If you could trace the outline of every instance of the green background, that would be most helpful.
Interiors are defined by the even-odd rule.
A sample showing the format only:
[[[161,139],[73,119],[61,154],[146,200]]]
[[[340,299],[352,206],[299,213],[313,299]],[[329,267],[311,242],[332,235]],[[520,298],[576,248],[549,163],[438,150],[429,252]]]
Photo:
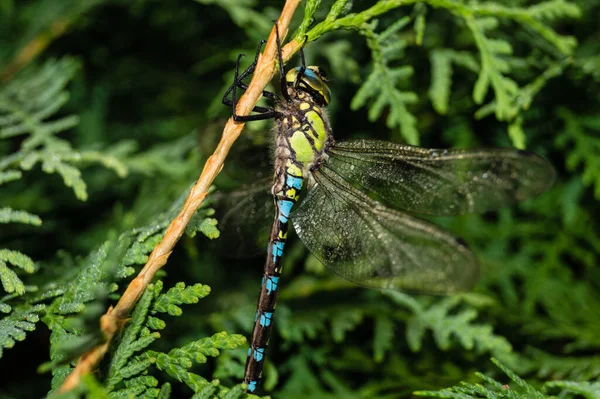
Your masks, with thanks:
[[[416,391],[437,390],[458,385],[460,381],[485,384],[453,390],[455,397],[600,397],[600,238],[599,234],[600,166],[600,58],[599,3],[593,0],[536,2],[511,0],[489,3],[325,0],[300,3],[288,36],[308,34],[307,61],[327,70],[333,95],[329,113],[336,139],[368,137],[441,148],[502,147],[514,146],[534,151],[550,160],[558,172],[557,182],[545,195],[514,207],[486,214],[434,219],[439,224],[468,241],[482,264],[482,279],[472,292],[447,298],[385,294],[352,286],[327,271],[296,238],[290,240],[285,257],[280,298],[264,376],[266,392],[278,398],[409,398]],[[69,360],[101,340],[97,320],[140,269],[214,149],[231,110],[219,102],[231,80],[237,53],[246,53],[242,66],[249,65],[259,39],[267,38],[284,2],[249,0],[104,1],[46,0],[0,0],[0,310],[0,396],[10,398],[43,397],[58,387],[69,370]],[[118,337],[93,377],[85,380],[78,395],[94,397],[186,397],[240,397],[246,347],[241,336],[251,332],[264,255],[240,259],[223,256],[223,239],[237,240],[253,249],[253,237],[214,236],[228,192],[270,177],[271,122],[249,124],[234,147],[212,193],[160,273],[164,295],[148,291],[128,326],[132,329]],[[371,18],[344,19],[343,29],[321,24],[372,8],[382,7],[376,26]],[[527,381],[522,383],[498,369],[492,357]],[[483,381],[475,371],[496,379],[499,385]],[[315,11],[312,25],[303,10]]]

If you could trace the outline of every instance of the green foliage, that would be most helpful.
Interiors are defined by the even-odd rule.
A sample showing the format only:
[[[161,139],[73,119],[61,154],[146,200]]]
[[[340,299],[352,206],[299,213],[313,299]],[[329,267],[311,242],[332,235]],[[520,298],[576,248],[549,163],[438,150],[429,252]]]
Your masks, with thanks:
[[[566,396],[580,395],[587,399],[594,399],[600,397],[600,382],[591,382],[593,383],[585,382],[563,381],[558,381],[554,382],[548,382],[545,387],[552,388],[557,388],[561,389],[563,394]]]
[[[431,330],[436,343],[437,347],[443,350],[448,350],[452,345],[454,339],[466,350],[481,354],[490,354],[505,361],[516,361],[511,345],[504,337],[494,334],[491,326],[471,323],[479,316],[474,308],[468,308],[458,311],[457,308],[461,301],[459,296],[444,299],[433,304],[427,308],[413,298],[404,294],[394,292],[388,294],[396,303],[410,308],[414,315],[408,319],[406,329],[406,339],[410,349],[416,352],[422,350],[424,337],[427,330]]]
[[[186,229],[186,233],[192,237],[195,237],[196,232],[200,232],[206,236],[211,239],[215,239],[219,237],[219,231],[217,227],[218,221],[213,218],[209,218],[205,217],[214,215],[214,210],[209,210],[206,215],[202,215],[196,214],[192,219],[188,225]]]
[[[39,315],[44,309],[44,305],[38,305],[29,307],[26,309],[19,309],[11,312],[10,306],[9,306],[4,303],[2,304],[9,307],[3,307],[2,313],[11,313],[7,316],[4,316],[0,322],[0,355],[3,355],[3,348],[11,348],[15,345],[15,341],[21,341],[25,340],[27,332],[31,332],[35,329],[35,325],[39,320]]]
[[[443,0],[432,0],[416,4],[412,17],[401,18],[380,34],[374,32],[376,24],[366,24],[370,19],[398,7],[414,3],[403,1],[382,1],[359,13],[347,15],[351,3],[347,0],[337,0],[325,20],[307,33],[309,40],[314,40],[330,30],[347,29],[359,30],[367,39],[367,43],[372,52],[373,70],[353,99],[352,108],[356,109],[369,104],[369,117],[372,121],[381,117],[384,107],[389,106],[389,113],[386,120],[388,128],[399,127],[403,139],[412,144],[419,144],[419,136],[415,117],[406,106],[416,103],[418,98],[414,92],[403,92],[398,87],[399,82],[409,80],[414,70],[409,66],[389,67],[391,62],[405,57],[404,50],[407,45],[406,34],[397,35],[409,22],[414,21],[414,37],[409,37],[417,46],[423,44],[426,27],[424,3],[436,8],[445,9],[461,21],[470,33],[480,60],[478,67],[474,62],[474,56],[467,52],[459,53],[452,51],[440,53],[438,49],[432,49],[433,74],[429,94],[435,108],[440,113],[446,113],[452,72],[450,62],[460,64],[479,74],[471,95],[476,104],[483,104],[491,85],[495,98],[475,113],[479,119],[493,112],[498,120],[510,122],[508,133],[514,145],[519,148],[525,148],[525,137],[521,125],[520,112],[529,107],[531,95],[540,90],[548,79],[557,75],[552,67],[543,80],[538,79],[522,88],[509,74],[513,71],[510,63],[517,63],[516,56],[511,61],[508,57],[513,56],[513,47],[507,39],[498,39],[490,37],[499,27],[499,18],[516,23],[534,32],[556,48],[559,57],[571,56],[577,43],[573,37],[561,35],[544,23],[563,18],[575,18],[581,15],[579,7],[561,0],[553,0],[527,7],[507,7],[494,3],[486,3],[470,6]],[[315,5],[309,3],[310,12],[305,15],[305,22],[315,11]],[[305,29],[303,24],[296,37],[303,36]],[[532,92],[531,84],[537,89]]]
[[[116,282],[130,276],[135,272],[134,265],[145,262],[149,253],[160,239],[166,226],[182,204],[180,198],[169,211],[157,218],[146,228],[128,229],[117,237],[106,242],[84,259],[74,259],[69,256],[53,261],[55,266],[63,267],[63,272],[50,281],[39,280],[37,285],[27,286],[9,266],[13,266],[31,274],[38,269],[30,257],[17,250],[0,249],[0,277],[4,289],[9,295],[2,299],[2,312],[6,314],[0,321],[0,348],[12,348],[16,341],[24,341],[27,332],[34,331],[38,322],[42,321],[52,332],[50,340],[50,357],[54,375],[53,387],[57,389],[71,368],[66,364],[104,339],[98,329],[98,319],[108,308],[109,294],[120,288]],[[60,61],[48,61],[42,68],[25,71],[0,91],[1,120],[0,139],[11,140],[23,135],[18,150],[0,159],[2,185],[17,181],[39,161],[45,173],[59,173],[66,185],[73,188],[77,197],[82,200],[88,199],[86,184],[77,165],[88,163],[99,163],[116,171],[120,177],[125,177],[127,172],[125,164],[113,155],[105,155],[98,151],[76,151],[68,141],[57,138],[56,134],[73,127],[79,119],[74,116],[54,116],[68,101],[69,95],[65,88],[75,75],[77,64],[72,58],[64,58]],[[132,325],[131,332],[115,352],[114,363],[123,367],[109,370],[107,379],[112,385],[102,386],[92,379],[86,385],[90,395],[106,397],[111,389],[120,384],[126,386],[115,393],[116,397],[127,397],[135,392],[153,397],[166,394],[164,390],[154,389],[152,378],[141,376],[133,379],[134,369],[143,372],[138,365],[127,364],[131,355],[144,349],[160,336],[150,330],[165,328],[165,322],[156,316],[143,317],[148,311],[142,307],[141,313]],[[172,315],[181,315],[181,310],[178,305],[195,303],[209,292],[208,287],[199,284],[188,288],[181,283],[161,296],[159,288],[154,293],[156,300],[152,313],[168,312]],[[215,212],[209,208],[205,208],[196,214],[187,232],[192,236],[199,231],[214,238],[218,235],[214,219],[207,217]],[[0,222],[40,226],[42,222],[39,215],[5,206],[0,212]],[[215,343],[204,344],[207,353],[216,357],[214,348],[230,348],[244,342],[242,336],[223,336]],[[141,154],[129,161],[135,171],[143,166],[147,174],[153,168],[146,165],[151,155]],[[153,151],[154,159],[165,157],[164,152]],[[144,322],[148,327],[139,329]]]
[[[453,72],[452,65],[461,66],[475,72],[479,71],[479,66],[471,54],[467,52],[460,52],[450,49],[433,49],[430,54],[431,68],[431,84],[428,93],[434,108],[439,114],[446,114],[448,111],[452,80],[452,74]]]
[[[427,391],[415,392],[420,396],[440,398],[466,399],[479,398],[498,398],[549,399],[555,397],[547,395],[544,391],[553,388],[561,388],[563,391],[561,397],[572,397],[569,393],[581,394],[586,398],[591,399],[597,397],[599,387],[597,383],[567,382],[568,381],[554,382],[550,382],[545,385],[543,390],[539,390],[522,379],[496,359],[492,359],[493,363],[504,372],[514,384],[503,384],[487,376],[480,373],[476,373],[479,378],[484,380],[489,387],[478,384],[464,383],[459,386],[445,389],[438,391]]]
[[[26,272],[31,274],[36,270],[32,259],[20,252],[6,249],[0,249],[0,278],[3,288],[7,293],[11,293],[15,292],[19,295],[25,293],[25,287],[17,275],[13,271],[9,269],[7,265],[10,264],[22,269]]]
[[[444,147],[513,145],[545,155],[559,171],[554,189],[536,200],[493,214],[434,220],[468,242],[482,263],[482,279],[473,292],[445,299],[363,290],[332,275],[292,237],[287,245],[275,324],[264,372],[264,389],[278,398],[408,398],[414,395],[455,398],[598,398],[600,371],[599,255],[600,143],[599,126],[600,38],[597,21],[600,5],[594,0],[499,1],[467,2],[440,0],[303,0],[290,26],[291,37],[302,43],[308,37],[304,51],[309,65],[321,65],[329,74],[333,97],[329,113],[336,138],[359,136]],[[268,36],[283,2],[249,0],[103,1],[48,0],[27,2],[0,1],[0,280],[4,296],[0,298],[0,348],[3,397],[44,397],[58,388],[80,354],[105,339],[97,324],[102,314],[115,304],[161,238],[216,145],[222,127],[232,110],[220,104],[223,88],[230,85],[237,53],[254,54],[258,40]],[[216,196],[211,192],[155,281],[146,290],[95,373],[84,377],[80,389],[65,396],[96,398],[155,397],[244,398],[241,382],[247,349],[239,331],[250,337],[264,258],[234,259],[220,257],[211,242],[221,239],[227,252],[240,244],[219,231],[222,214],[212,209]],[[271,175],[268,161],[257,171],[257,151],[236,142],[217,188],[231,187],[231,176],[244,175],[260,180]],[[253,142],[270,142],[253,131]],[[269,130],[268,121],[252,128]]]
[[[119,161],[98,152],[76,152],[67,141],[57,138],[56,135],[76,125],[79,119],[72,115],[55,118],[55,114],[65,105],[69,97],[65,87],[73,77],[78,65],[72,58],[64,58],[59,61],[50,60],[43,67],[26,71],[0,90],[0,141],[23,136],[19,150],[0,159],[0,185],[21,179],[24,171],[30,171],[37,163],[41,163],[43,172],[60,174],[66,186],[72,187],[77,197],[82,200],[87,199],[86,186],[81,177],[81,171],[73,165],[85,162],[97,162],[114,169],[121,175],[125,175],[126,169]],[[22,252],[6,249],[0,249],[0,279],[5,292],[23,294],[25,290],[24,284],[15,272],[8,267],[9,263],[31,274],[35,271],[34,261]],[[17,223],[39,226],[43,223],[40,217],[25,211],[5,207],[0,210],[0,224]]]
[[[145,263],[149,254],[162,236],[167,221],[174,217],[176,210],[182,205],[179,199],[172,210],[155,219],[158,225],[153,224],[145,228],[131,230],[122,234],[115,242],[108,242],[86,259],[79,273],[70,281],[66,282],[60,296],[56,297],[45,310],[44,321],[52,331],[50,354],[53,362],[56,366],[83,352],[103,340],[97,328],[97,320],[107,307],[105,303],[108,293],[117,289],[116,281],[132,275],[135,271],[133,265]],[[144,349],[160,336],[149,329],[159,330],[165,328],[165,322],[155,315],[159,313],[166,313],[176,317],[183,313],[179,305],[196,303],[210,292],[209,287],[199,284],[189,287],[180,283],[162,295],[162,284],[157,284],[151,295],[146,293],[138,305],[139,313],[136,319],[135,313],[123,339],[122,349],[116,351],[113,360],[117,365],[117,370],[123,368],[133,353]],[[53,387],[57,388],[65,377],[68,367],[61,366],[54,369]],[[112,387],[122,380],[122,374],[133,375],[131,370],[127,368],[125,372],[109,371],[108,376],[109,380],[117,378],[117,382],[110,382]],[[212,209],[202,208],[196,216],[202,217],[212,213]],[[137,361],[129,367],[137,371],[141,364]],[[80,314],[73,319],[64,318],[73,314]],[[144,363],[152,364],[156,362],[146,359]],[[148,317],[150,303],[153,307]]]
[[[402,50],[407,44],[397,35],[398,31],[408,24],[409,18],[403,18],[378,35],[373,32],[372,28],[362,32],[367,36],[367,43],[371,50],[374,63],[374,69],[358,91],[351,104],[351,108],[355,110],[366,105],[369,100],[374,100],[370,106],[369,117],[371,121],[377,120],[382,114],[386,106],[391,107],[386,123],[389,128],[400,127],[403,138],[409,143],[418,145],[418,133],[416,127],[416,117],[409,112],[407,106],[416,103],[418,98],[414,92],[402,92],[397,88],[398,82],[409,78],[413,73],[413,69],[409,66],[403,66],[391,69],[388,65],[404,56]]]
[[[99,163],[114,170],[122,177],[127,173],[125,166],[115,158],[95,151],[75,151],[67,140],[59,139],[56,135],[77,125],[80,119],[76,116],[72,115],[53,118],[69,99],[69,93],[64,89],[73,77],[78,66],[76,61],[68,57],[57,61],[51,60],[38,70],[26,71],[10,82],[0,93],[0,139],[7,139],[19,136],[24,136],[18,151],[0,160],[0,171],[16,168],[26,171],[31,170],[36,164],[40,163],[43,171],[47,173],[58,173],[62,178],[66,186],[73,188],[78,199],[87,200],[86,184],[81,177],[81,172],[75,165],[91,162]]]
[[[559,148],[565,149],[569,149],[566,161],[567,170],[574,171],[579,167],[583,167],[583,172],[581,175],[582,183],[587,186],[592,185],[595,187],[595,198],[600,200],[600,159],[597,154],[600,154],[600,143],[597,139],[600,128],[600,119],[598,115],[584,116],[579,116],[574,114],[566,108],[559,109],[559,115],[564,121],[565,125],[563,130],[556,138],[556,143]]]
[[[236,334],[230,335],[224,332],[215,334],[211,337],[202,338],[165,353],[147,349],[156,340],[160,338],[159,330],[165,329],[166,323],[159,317],[161,313],[180,317],[183,311],[176,305],[197,303],[201,299],[209,294],[209,287],[198,284],[188,287],[181,283],[170,289],[166,293],[162,293],[163,285],[160,281],[153,286],[149,286],[137,305],[113,355],[106,377],[105,392],[111,397],[129,397],[133,395],[137,397],[157,397],[167,394],[158,389],[159,382],[155,377],[146,375],[152,367],[162,370],[172,377],[183,382],[196,393],[198,398],[221,397],[239,397],[242,389],[236,388],[237,395],[231,396],[230,390],[220,386],[219,381],[210,381],[187,370],[195,363],[206,363],[208,356],[217,357],[222,349],[233,349],[245,342],[245,337]]]

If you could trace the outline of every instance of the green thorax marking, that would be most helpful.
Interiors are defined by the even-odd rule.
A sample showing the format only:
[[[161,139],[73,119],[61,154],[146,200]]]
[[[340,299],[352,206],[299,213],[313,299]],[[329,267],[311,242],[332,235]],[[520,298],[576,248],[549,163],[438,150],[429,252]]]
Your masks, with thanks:
[[[330,97],[329,89],[319,70],[315,67],[307,67],[300,77],[299,72],[300,68],[295,68],[289,71],[286,76],[287,86],[290,101],[282,101],[278,103],[276,108],[282,117],[277,120],[277,144],[276,159],[283,161],[281,165],[289,164],[287,160],[298,166],[303,173],[313,166],[323,161],[325,157],[325,150],[333,144],[333,135],[327,117],[323,108],[328,104]]]

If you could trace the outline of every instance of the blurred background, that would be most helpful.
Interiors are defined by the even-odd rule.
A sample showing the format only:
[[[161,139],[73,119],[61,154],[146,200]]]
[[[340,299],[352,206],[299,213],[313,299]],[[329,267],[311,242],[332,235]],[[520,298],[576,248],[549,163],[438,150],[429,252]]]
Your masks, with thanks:
[[[600,373],[600,245],[599,226],[600,174],[600,31],[598,27],[599,3],[593,0],[532,2],[524,0],[495,1],[496,12],[469,17],[467,11],[488,5],[447,4],[431,1],[394,8],[378,17],[378,25],[328,32],[305,46],[306,62],[326,69],[333,96],[329,112],[336,139],[367,137],[438,148],[499,147],[515,146],[536,152],[551,161],[558,173],[555,185],[542,197],[498,212],[433,220],[467,241],[480,260],[483,278],[473,291],[450,298],[385,294],[352,286],[326,270],[297,239],[291,237],[284,261],[284,277],[264,375],[267,392],[278,398],[409,398],[414,391],[444,389],[462,381],[480,382],[476,370],[510,385],[510,380],[489,359],[493,357],[537,387],[544,385],[550,394],[562,391],[550,381],[563,380],[598,384]],[[220,102],[232,80],[236,56],[245,52],[242,68],[250,64],[259,40],[267,38],[284,2],[272,0],[133,0],[0,0],[0,247],[11,251],[0,255],[3,298],[0,304],[1,396],[9,398],[42,397],[60,384],[69,367],[39,372],[40,363],[69,359],[57,354],[58,342],[95,330],[98,317],[119,295],[137,272],[214,150],[231,109]],[[253,251],[255,238],[221,234],[254,256],[231,258],[232,248],[201,222],[195,229],[203,234],[183,236],[160,276],[166,290],[179,282],[210,285],[211,294],[197,303],[185,305],[182,316],[164,315],[166,326],[148,349],[165,352],[221,331],[250,336],[264,260],[261,247]],[[272,121],[249,123],[231,152],[201,215],[202,221],[221,220],[227,211],[227,198],[257,187],[271,176]],[[230,388],[241,381],[247,348],[243,345],[189,367],[189,371]],[[155,367],[146,371],[160,387],[169,382],[173,397],[192,397],[194,387]],[[345,4],[341,13],[365,11],[375,0],[322,1],[311,28],[324,19],[334,3]],[[115,396],[126,382],[111,386],[107,381],[118,340],[94,377],[105,393]],[[104,263],[94,261],[106,242],[120,242],[129,233],[125,248],[110,247]],[[289,39],[303,20],[303,1],[291,26]],[[129,397],[155,397],[150,390]],[[489,89],[481,89],[487,68]],[[17,251],[35,262],[16,259]],[[578,397],[571,390],[560,397]],[[98,338],[86,337],[82,347]],[[287,66],[300,65],[297,56]]]

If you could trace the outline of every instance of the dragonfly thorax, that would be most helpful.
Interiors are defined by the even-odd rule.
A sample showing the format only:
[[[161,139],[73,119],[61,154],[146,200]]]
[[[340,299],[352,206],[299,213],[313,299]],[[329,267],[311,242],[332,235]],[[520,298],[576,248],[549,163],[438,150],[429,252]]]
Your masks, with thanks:
[[[334,141],[330,125],[324,109],[314,99],[313,95],[302,89],[288,86],[289,100],[279,101],[276,105],[276,110],[280,116],[276,120],[275,181],[273,192],[277,193],[283,186],[285,181],[284,175],[288,173],[306,178],[309,174],[308,172],[316,166],[321,164],[326,158],[326,150],[333,145]]]
[[[289,87],[290,101],[284,101],[277,105],[277,109],[282,116],[276,121],[277,125],[278,147],[286,147],[291,157],[298,165],[308,168],[323,155],[329,144],[333,143],[332,133],[327,116],[324,109],[314,101],[314,97],[303,90],[296,89]]]

